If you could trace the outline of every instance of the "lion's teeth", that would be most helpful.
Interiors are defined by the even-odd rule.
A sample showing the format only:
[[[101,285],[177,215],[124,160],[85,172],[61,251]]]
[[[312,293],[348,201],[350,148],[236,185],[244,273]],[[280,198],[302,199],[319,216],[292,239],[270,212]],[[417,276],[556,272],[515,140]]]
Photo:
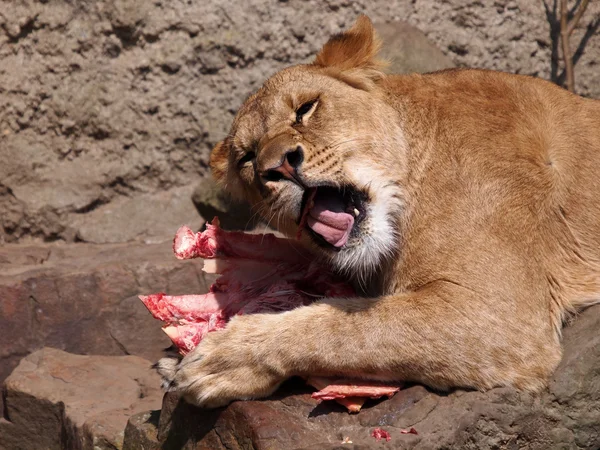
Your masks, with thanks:
[[[360,213],[358,209],[356,208],[354,208],[354,212],[353,210],[355,217],[358,217]]]

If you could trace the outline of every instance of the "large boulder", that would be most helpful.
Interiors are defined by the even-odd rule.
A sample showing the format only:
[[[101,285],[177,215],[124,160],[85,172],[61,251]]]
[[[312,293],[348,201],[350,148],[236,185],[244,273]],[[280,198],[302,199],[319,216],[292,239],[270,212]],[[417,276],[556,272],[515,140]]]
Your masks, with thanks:
[[[0,421],[0,448],[10,450],[53,449],[112,450],[122,448],[125,427],[129,418],[139,412],[160,407],[162,395],[159,386],[160,381],[149,361],[135,356],[87,356],[75,355],[51,348],[44,348],[24,358],[13,372],[5,381],[3,392],[5,401],[4,416]]]
[[[136,295],[160,292],[178,294],[207,292],[210,279],[205,279],[201,260],[179,261],[173,255],[170,241],[156,244],[69,244],[55,245],[43,244],[31,246],[10,244],[0,247],[0,366],[0,384],[24,356],[45,346],[50,346],[78,354],[135,355],[154,361],[163,356],[163,349],[170,346],[170,341],[161,330],[161,323],[153,319]]]
[[[388,401],[371,401],[358,415],[350,415],[332,401],[319,404],[310,397],[310,390],[299,380],[288,381],[275,395],[265,400],[238,402],[217,410],[202,410],[189,405],[172,393],[165,397],[159,419],[149,413],[137,415],[129,421],[125,439],[126,447],[132,449],[242,449],[337,449],[350,448],[341,442],[348,437],[355,449],[370,448],[442,449],[513,449],[546,450],[551,448],[600,449],[600,347],[600,305],[587,310],[564,331],[564,358],[551,380],[548,389],[539,394],[529,394],[510,388],[497,388],[485,393],[459,390],[446,395],[432,392],[418,385],[402,390]],[[370,433],[378,426],[391,433],[391,441],[377,443]],[[402,434],[413,426],[418,434]]]

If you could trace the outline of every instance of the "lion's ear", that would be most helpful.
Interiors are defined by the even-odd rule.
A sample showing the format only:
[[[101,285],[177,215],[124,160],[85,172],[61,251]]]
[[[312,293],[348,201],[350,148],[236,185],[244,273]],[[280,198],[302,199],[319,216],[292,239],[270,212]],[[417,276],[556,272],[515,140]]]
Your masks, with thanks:
[[[227,172],[229,155],[228,147],[225,143],[225,141],[221,141],[214,147],[210,155],[210,165],[213,176],[217,183],[221,184],[225,183],[225,180]]]
[[[381,42],[374,29],[371,21],[366,15],[360,15],[353,26],[348,30],[331,38],[324,46],[318,54],[313,65],[324,67],[333,67],[343,71],[355,69],[362,69],[378,71],[385,67],[386,62],[377,58],[378,53],[381,47]]]

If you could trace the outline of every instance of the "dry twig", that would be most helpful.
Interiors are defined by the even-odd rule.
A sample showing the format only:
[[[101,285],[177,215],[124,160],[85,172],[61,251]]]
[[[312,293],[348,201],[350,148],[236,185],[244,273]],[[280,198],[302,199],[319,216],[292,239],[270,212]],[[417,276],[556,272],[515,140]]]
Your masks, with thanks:
[[[573,60],[570,49],[570,36],[587,8],[589,0],[582,0],[570,21],[568,19],[568,9],[567,0],[561,0],[561,18],[560,22],[561,32],[561,38],[563,57],[565,66],[567,89],[572,92],[574,92],[574,73]]]

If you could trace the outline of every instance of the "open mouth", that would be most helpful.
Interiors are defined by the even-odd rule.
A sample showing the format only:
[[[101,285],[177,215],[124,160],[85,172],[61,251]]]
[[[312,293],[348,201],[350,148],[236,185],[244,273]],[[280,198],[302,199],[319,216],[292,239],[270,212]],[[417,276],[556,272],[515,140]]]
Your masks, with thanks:
[[[310,188],[305,191],[302,202],[302,212],[299,223],[299,233],[307,228],[317,243],[330,248],[341,249],[348,241],[366,215],[366,209],[367,195],[351,186],[344,186],[339,188],[330,186],[320,186],[315,188]]]

